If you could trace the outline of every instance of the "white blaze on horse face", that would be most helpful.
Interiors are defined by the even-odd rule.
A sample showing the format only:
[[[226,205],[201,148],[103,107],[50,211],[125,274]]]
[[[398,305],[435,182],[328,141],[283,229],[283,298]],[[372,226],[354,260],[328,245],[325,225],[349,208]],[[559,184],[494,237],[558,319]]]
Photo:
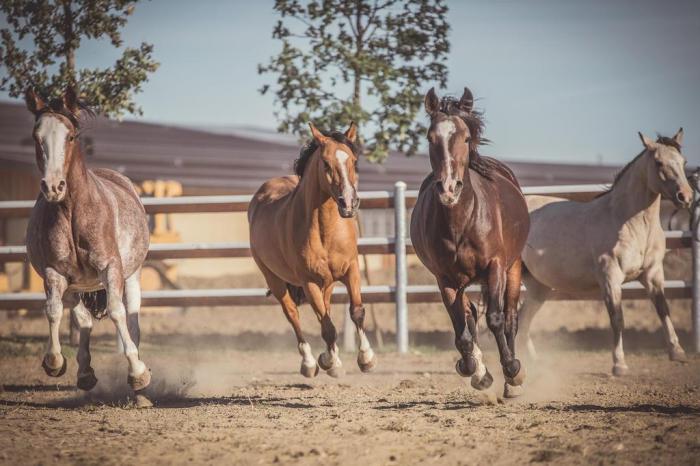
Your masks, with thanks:
[[[49,184],[55,181],[57,183],[65,178],[64,170],[66,138],[68,137],[69,131],[68,127],[58,118],[47,115],[39,120],[36,132],[37,137],[42,149],[44,161],[44,177]]]
[[[350,206],[354,199],[353,192],[353,187],[349,179],[346,162],[351,157],[347,152],[340,150],[336,150],[335,156],[339,164],[340,168],[341,176],[343,185],[342,192],[343,197]]]
[[[450,120],[445,120],[440,122],[436,126],[436,132],[439,138],[441,139],[444,152],[445,180],[445,187],[449,186],[452,180],[452,175],[451,156],[449,152],[449,140],[456,131],[456,125]]]

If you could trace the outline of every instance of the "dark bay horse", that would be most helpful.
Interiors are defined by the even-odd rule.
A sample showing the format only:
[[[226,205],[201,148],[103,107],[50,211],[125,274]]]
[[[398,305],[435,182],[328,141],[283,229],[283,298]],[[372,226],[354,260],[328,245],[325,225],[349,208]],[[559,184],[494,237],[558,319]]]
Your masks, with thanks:
[[[42,365],[48,376],[59,377],[65,373],[67,362],[61,352],[59,328],[64,306],[73,308],[73,316],[80,329],[80,343],[77,355],[78,369],[78,388],[91,390],[97,382],[91,363],[89,344],[92,321],[91,315],[106,311],[118,331],[129,366],[127,382],[137,392],[146,388],[151,380],[150,371],[140,359],[138,354],[139,336],[138,314],[141,300],[139,276],[149,245],[148,217],[130,180],[115,171],[104,169],[91,170],[86,167],[78,141],[81,113],[88,110],[78,100],[76,93],[70,86],[60,98],[47,103],[30,88],[25,95],[26,105],[36,118],[33,130],[36,160],[42,177],[40,185],[41,192],[32,211],[27,232],[27,252],[32,266],[43,279],[47,298],[45,311],[49,324],[49,343]]]
[[[356,326],[359,339],[358,365],[363,372],[370,371],[376,365],[376,358],[364,331],[364,311],[360,291],[361,278],[359,272],[356,225],[353,219],[359,205],[357,173],[356,127],[353,123],[346,132],[323,133],[310,124],[313,140],[304,147],[295,165],[296,176],[274,178],[264,183],[254,196],[248,208],[251,251],[254,259],[263,274],[271,292],[280,303],[287,319],[293,327],[298,343],[298,350],[302,357],[301,372],[305,377],[314,377],[322,367],[330,376],[338,376],[342,365],[338,356],[337,333],[330,316],[331,294],[336,281],[341,281],[347,288],[351,304],[351,317]],[[327,350],[318,357],[318,365],[301,331],[297,307],[303,298],[309,301],[319,320]]]
[[[487,307],[486,316],[488,327],[496,338],[505,379],[505,396],[516,396],[524,379],[524,371],[515,356],[514,343],[517,327],[517,311],[521,282],[521,254],[529,230],[529,218],[526,204],[518,183],[510,169],[494,159],[481,156],[478,151],[483,126],[480,113],[473,109],[473,95],[466,87],[460,100],[445,97],[441,101],[432,88],[425,97],[425,108],[431,119],[428,135],[430,161],[432,172],[422,183],[411,220],[411,239],[417,255],[423,263],[435,276],[455,331],[455,344],[462,357],[456,364],[456,371],[463,376],[471,376],[472,387],[482,390],[491,386],[493,379],[482,361],[482,354],[477,344],[477,310],[464,291],[471,283],[481,283]]]

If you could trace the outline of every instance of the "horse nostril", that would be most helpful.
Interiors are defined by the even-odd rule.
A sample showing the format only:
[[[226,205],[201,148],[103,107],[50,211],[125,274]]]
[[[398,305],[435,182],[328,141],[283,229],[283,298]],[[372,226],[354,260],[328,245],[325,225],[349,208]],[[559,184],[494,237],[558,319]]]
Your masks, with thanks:
[[[679,202],[684,203],[684,204],[689,203],[690,200],[687,197],[683,192],[680,191],[676,193],[676,197]]]
[[[455,188],[455,192],[460,192],[462,190],[463,186],[463,182],[461,181],[457,181],[456,184]]]
[[[57,190],[58,188],[58,192],[62,192],[64,190],[66,183],[64,180],[61,180],[58,185]]]

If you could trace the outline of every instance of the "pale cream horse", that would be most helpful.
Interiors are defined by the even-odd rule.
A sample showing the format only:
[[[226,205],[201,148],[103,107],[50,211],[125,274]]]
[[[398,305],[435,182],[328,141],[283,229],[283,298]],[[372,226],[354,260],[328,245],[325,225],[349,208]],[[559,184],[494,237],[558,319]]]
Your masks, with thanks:
[[[670,199],[678,206],[686,208],[690,206],[693,194],[684,171],[686,161],[680,151],[683,133],[681,128],[672,138],[660,137],[655,141],[639,133],[645,149],[617,175],[610,190],[589,202],[578,202],[543,196],[527,196],[528,208],[531,214],[531,227],[523,255],[524,263],[528,271],[524,278],[527,296],[520,314],[521,331],[518,335],[519,341],[527,345],[531,357],[535,358],[536,354],[529,334],[530,322],[551,290],[570,292],[601,290],[609,315],[614,337],[613,362],[612,374],[623,375],[629,370],[624,357],[622,334],[624,323],[621,303],[622,283],[638,280],[644,285],[655,307],[664,329],[670,360],[683,361],[686,357],[673,327],[664,293],[664,278],[663,261],[666,249],[664,233],[660,221],[660,208],[661,196]]]

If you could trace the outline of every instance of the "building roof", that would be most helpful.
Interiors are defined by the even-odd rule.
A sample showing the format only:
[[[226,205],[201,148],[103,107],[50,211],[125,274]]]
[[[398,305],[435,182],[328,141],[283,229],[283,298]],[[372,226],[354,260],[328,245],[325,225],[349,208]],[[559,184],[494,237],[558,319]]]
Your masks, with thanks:
[[[256,137],[253,132],[232,134],[157,124],[129,121],[117,122],[98,117],[85,123],[82,137],[88,165],[92,167],[104,167],[118,170],[136,182],[153,179],[178,180],[188,190],[203,188],[210,192],[231,193],[250,193],[255,191],[263,181],[273,177],[292,173],[293,163],[300,148],[279,138]],[[23,105],[0,101],[0,167],[35,170],[33,142],[30,135],[33,118]],[[611,181],[618,167],[587,165],[517,162],[507,162],[524,186],[566,184],[604,183]],[[417,189],[430,168],[426,155],[408,157],[393,152],[384,164],[374,164],[364,161],[359,162],[361,190],[390,190],[397,180],[405,181],[410,189]]]

